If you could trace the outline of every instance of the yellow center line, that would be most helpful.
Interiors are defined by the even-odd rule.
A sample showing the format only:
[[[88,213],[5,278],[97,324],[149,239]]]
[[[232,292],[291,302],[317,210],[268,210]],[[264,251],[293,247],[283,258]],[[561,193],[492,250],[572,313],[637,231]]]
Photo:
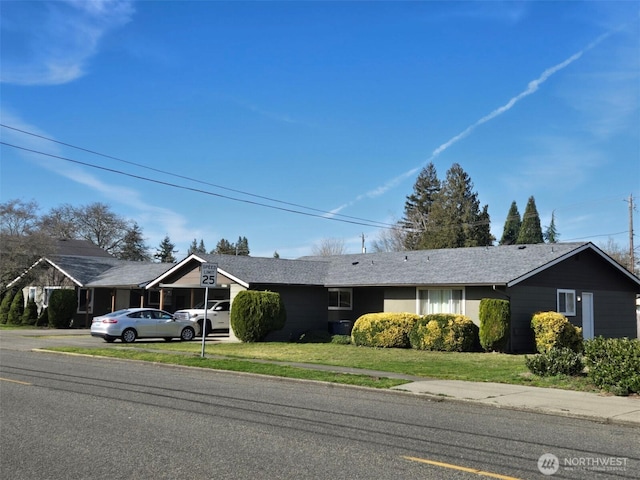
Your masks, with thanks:
[[[24,385],[32,385],[32,383],[9,379],[0,377],[0,381],[5,381],[19,384]]]
[[[522,480],[516,477],[507,476],[475,469],[452,464],[446,463],[425,459],[415,457],[405,456],[401,457],[407,460],[433,465],[440,467],[458,470],[475,474],[499,479],[504,480]]]

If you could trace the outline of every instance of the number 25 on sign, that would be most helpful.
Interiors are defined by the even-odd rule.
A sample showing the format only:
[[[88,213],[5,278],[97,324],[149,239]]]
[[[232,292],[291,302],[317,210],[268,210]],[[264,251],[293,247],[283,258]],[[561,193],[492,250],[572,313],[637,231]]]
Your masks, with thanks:
[[[217,281],[217,264],[203,263],[201,266],[201,270],[200,287],[212,287],[216,285]]]

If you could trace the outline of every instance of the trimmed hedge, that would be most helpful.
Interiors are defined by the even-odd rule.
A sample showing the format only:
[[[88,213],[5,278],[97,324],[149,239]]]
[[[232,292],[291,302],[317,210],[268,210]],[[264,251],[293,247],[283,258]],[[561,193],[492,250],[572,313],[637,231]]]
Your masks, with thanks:
[[[461,352],[477,351],[479,342],[478,337],[478,328],[471,319],[465,316],[456,314],[429,314],[419,319],[414,325],[409,335],[411,347],[416,349],[423,350]]]
[[[549,376],[566,375],[571,376],[580,374],[584,368],[582,355],[569,348],[552,348],[547,352],[531,356],[525,356],[525,363],[528,369],[533,373],[540,376]]]
[[[49,326],[55,328],[66,328],[70,327],[73,317],[78,308],[77,296],[75,290],[69,289],[56,289],[51,292],[48,304],[48,314]]]
[[[24,310],[24,298],[22,290],[18,290],[12,300],[10,308],[8,314],[8,318],[7,323],[14,325],[20,325],[22,321],[22,317]]]
[[[8,320],[8,314],[10,309],[14,294],[12,290],[6,292],[0,303],[0,324],[6,324]]]
[[[506,350],[510,336],[510,302],[502,299],[483,298],[480,302],[479,309],[479,340],[482,347],[485,351],[494,351],[503,352]]]
[[[37,306],[34,299],[30,298],[27,302],[26,307],[21,318],[21,325],[34,325],[37,323],[38,315]]]
[[[537,351],[544,354],[554,348],[569,348],[576,352],[583,352],[583,346],[582,329],[571,324],[563,314],[552,311],[546,312],[538,312],[532,317],[531,325],[534,332]]]
[[[397,313],[389,312],[387,313],[371,313],[363,315],[357,319],[353,327],[351,335],[352,343],[356,345],[363,346],[389,348],[410,348],[409,335],[415,323],[420,319],[420,315],[409,313]]]
[[[286,311],[279,293],[264,291],[257,291],[249,290],[239,292],[234,299],[230,315],[230,321],[233,331],[237,338],[244,342],[258,342],[264,340],[267,334],[280,329],[284,327],[286,320]]]
[[[606,339],[602,337],[584,341],[585,363],[588,369],[588,375],[593,383],[598,387],[619,395],[627,395],[631,393],[640,393],[640,340],[623,338],[613,339]]]

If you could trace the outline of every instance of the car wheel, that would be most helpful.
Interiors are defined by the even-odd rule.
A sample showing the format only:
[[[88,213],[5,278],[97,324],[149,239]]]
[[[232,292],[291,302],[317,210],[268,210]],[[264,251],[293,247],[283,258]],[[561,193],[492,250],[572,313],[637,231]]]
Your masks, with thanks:
[[[182,341],[188,341],[192,340],[195,336],[195,332],[193,328],[191,327],[187,327],[183,329],[181,333],[180,338]]]
[[[168,342],[172,341],[172,337],[164,337],[165,342]]]
[[[105,342],[109,343],[113,343],[115,341],[115,337],[107,336],[104,337]]]
[[[125,343],[131,343],[135,341],[137,335],[134,329],[128,328],[122,334],[122,342]]]
[[[204,333],[208,336],[211,334],[212,330],[212,326],[210,321],[208,320],[207,319],[206,326],[206,330]],[[198,324],[200,328],[200,333],[202,336],[203,332],[203,320],[199,320],[198,323]]]

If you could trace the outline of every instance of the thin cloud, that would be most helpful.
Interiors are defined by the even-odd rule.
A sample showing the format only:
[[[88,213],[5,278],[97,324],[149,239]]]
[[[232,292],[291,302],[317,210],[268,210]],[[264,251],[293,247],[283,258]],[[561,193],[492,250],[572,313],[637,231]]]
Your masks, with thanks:
[[[21,85],[52,85],[68,83],[85,75],[87,64],[92,57],[97,54],[100,41],[107,33],[124,25],[130,21],[134,11],[131,0],[67,0],[50,2],[30,2],[28,15],[13,14],[12,2],[4,2],[2,24],[2,70],[0,74],[0,82]]]
[[[562,62],[545,70],[539,77],[529,82],[526,89],[517,95],[513,97],[505,104],[497,108],[468,127],[435,149],[425,163],[429,163],[445,151],[471,134],[478,127],[498,117],[513,108],[519,101],[536,92],[542,84],[548,80],[551,76],[567,67],[576,61],[586,52],[594,48],[614,32],[613,30],[602,35],[578,52],[572,55]],[[395,187],[408,177],[412,176],[422,168],[422,164],[394,178],[388,182],[376,188],[358,196],[353,200],[333,210],[332,213],[338,213],[346,208],[363,199],[368,198],[374,198],[380,196]]]

